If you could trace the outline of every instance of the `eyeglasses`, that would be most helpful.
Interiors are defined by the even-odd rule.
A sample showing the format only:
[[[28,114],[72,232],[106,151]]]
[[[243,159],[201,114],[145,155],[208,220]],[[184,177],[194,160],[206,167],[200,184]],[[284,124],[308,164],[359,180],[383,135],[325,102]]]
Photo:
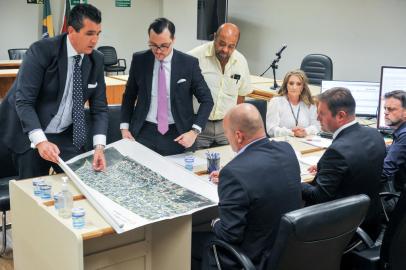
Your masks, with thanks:
[[[169,49],[171,45],[171,43],[167,44],[160,44],[162,45],[148,44],[148,45],[151,50],[157,51],[158,49],[162,51],[165,51]]]

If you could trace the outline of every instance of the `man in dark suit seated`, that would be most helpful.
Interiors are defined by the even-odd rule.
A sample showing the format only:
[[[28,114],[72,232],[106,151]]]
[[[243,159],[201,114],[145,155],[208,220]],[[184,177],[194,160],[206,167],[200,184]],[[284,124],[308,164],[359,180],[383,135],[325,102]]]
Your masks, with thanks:
[[[406,92],[401,90],[397,90],[386,93],[384,97],[385,99],[384,109],[385,119],[385,123],[394,130],[392,144],[388,148],[388,152],[385,158],[383,166],[382,179],[384,182],[394,180],[394,183],[396,190],[401,191],[406,183]]]
[[[70,12],[68,24],[68,33],[52,38],[43,39],[32,44],[26,53],[16,80],[3,101],[0,108],[0,138],[13,153],[13,159],[18,170],[20,179],[50,174],[48,173],[51,166],[58,172],[62,172],[59,166],[55,166],[58,162],[58,157],[67,160],[83,152],[88,130],[85,122],[84,103],[89,102],[93,131],[93,141],[95,148],[93,166],[95,170],[104,170],[106,165],[103,149],[106,143],[106,137],[108,122],[108,109],[106,99],[103,66],[103,55],[94,49],[97,43],[101,29],[101,12],[92,5],[81,4],[75,6]]]
[[[193,145],[198,135],[205,126],[213,105],[213,100],[209,89],[202,75],[196,58],[173,49],[175,30],[174,24],[165,18],[158,18],[148,28],[150,50],[134,53],[129,74],[129,78],[123,98],[120,129],[124,138],[135,140],[162,155],[180,154]],[[201,105],[195,117],[193,109],[193,96],[195,96]]]
[[[383,162],[385,154],[385,146],[383,138],[377,130],[372,128],[360,126],[355,119],[355,101],[349,90],[344,88],[333,88],[326,91],[318,96],[318,120],[320,121],[322,130],[334,133],[332,144],[326,150],[316,166],[311,167],[308,171],[317,172],[314,180],[312,184],[302,183],[302,196],[307,205],[315,204],[324,202],[357,194],[365,194],[369,196],[371,201],[368,213],[362,227],[375,237],[378,232],[378,224],[380,206],[378,196]]]
[[[223,123],[226,136],[234,152],[237,152],[237,156],[220,171],[218,181],[219,207],[219,218],[212,222],[212,232],[194,232],[192,238],[192,269],[199,269],[201,263],[201,269],[214,269],[215,264],[212,253],[208,247],[209,241],[216,237],[240,248],[253,262],[257,266],[263,264],[267,254],[272,246],[277,232],[281,216],[285,213],[300,208],[301,203],[300,184],[300,170],[297,158],[291,146],[285,142],[278,142],[267,139],[262,119],[258,111],[253,105],[244,103],[236,106],[225,115]],[[223,257],[225,261],[224,269],[234,269],[230,260]]]

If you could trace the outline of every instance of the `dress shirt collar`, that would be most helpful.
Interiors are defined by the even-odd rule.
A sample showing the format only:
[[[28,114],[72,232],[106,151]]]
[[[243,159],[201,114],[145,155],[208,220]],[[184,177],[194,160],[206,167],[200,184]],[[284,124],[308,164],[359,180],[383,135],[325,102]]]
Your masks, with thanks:
[[[67,57],[70,58],[68,57],[73,57],[77,55],[78,55],[78,54],[72,45],[70,41],[69,36],[66,37],[67,51]],[[84,56],[84,54],[80,54],[81,58],[82,60]]]
[[[163,64],[170,64],[173,56],[173,50],[174,52],[173,47],[169,55],[167,56],[162,60]],[[158,63],[162,62],[160,61],[155,58],[155,61]]]
[[[265,138],[267,137],[265,136],[260,138],[259,138],[253,141],[246,145],[237,152],[236,156],[237,156],[244,152],[248,147],[256,142]]]
[[[404,122],[394,131],[393,136],[395,140],[400,134],[401,134],[406,132],[406,121]]]
[[[346,128],[351,126],[357,123],[357,122],[354,118],[354,120],[342,126],[334,132],[333,136],[333,140],[337,137],[340,132]]]
[[[207,56],[205,57],[215,57],[218,62],[220,62],[219,61],[216,56],[215,53],[214,41],[211,41],[209,46],[208,47],[205,55]],[[231,55],[227,63],[227,65],[232,63],[233,65],[236,61],[237,63],[237,59],[234,56],[235,49],[234,51]]]

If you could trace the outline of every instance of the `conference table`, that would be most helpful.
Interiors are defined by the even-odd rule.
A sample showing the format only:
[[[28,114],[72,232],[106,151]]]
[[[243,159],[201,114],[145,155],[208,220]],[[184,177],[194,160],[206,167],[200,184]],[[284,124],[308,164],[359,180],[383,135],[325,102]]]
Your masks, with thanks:
[[[271,98],[278,95],[278,90],[271,89],[274,85],[274,83],[273,79],[258,76],[254,75],[251,75],[250,78],[253,91],[248,96],[248,97],[257,99],[261,99],[269,101]],[[321,87],[316,85],[309,85],[310,92],[313,97],[318,95],[321,91]],[[276,81],[279,87],[282,85],[282,80],[278,80]]]
[[[15,270],[24,269],[36,269],[49,270],[53,269],[66,270],[99,269],[114,269],[151,270],[166,269],[189,270],[191,265],[190,257],[191,251],[192,219],[191,215],[171,219],[144,226],[118,235],[112,228],[73,184],[69,181],[69,190],[74,194],[74,207],[83,207],[86,212],[86,226],[82,229],[74,229],[70,219],[64,219],[60,217],[54,207],[53,199],[43,200],[33,194],[32,179],[18,181],[10,180],[10,193],[13,222],[12,236],[13,240],[14,266]],[[301,139],[281,137],[275,139],[287,141],[299,152],[303,154],[322,153],[323,149],[303,143]],[[211,152],[221,152],[221,166],[226,165],[234,156],[229,145],[210,149]],[[42,177],[43,179],[52,185],[52,190],[57,191],[61,190],[63,174]],[[200,175],[205,170],[204,166],[195,166],[194,171]],[[205,159],[206,150],[200,150],[193,154]],[[202,180],[209,181],[206,175],[202,175]],[[217,187],[213,183],[213,188]]]
[[[0,69],[0,99],[4,98],[8,91],[12,85],[16,78],[18,73],[18,69]]]
[[[0,69],[18,69],[20,66],[22,62],[22,60],[0,60]]]
[[[250,75],[251,84],[253,92],[246,96],[252,98],[265,100],[269,101],[273,97],[278,95],[277,91],[270,88],[273,87],[274,83],[273,79],[254,75]],[[312,96],[317,96],[321,90],[320,86],[313,85],[309,85]],[[127,81],[129,75],[109,75],[111,78],[124,81]],[[281,86],[282,82],[281,80],[277,80],[278,85]]]
[[[122,80],[115,79],[110,77],[105,77],[107,102],[111,105],[117,104],[121,104],[123,94],[125,90],[126,82]],[[15,80],[17,76],[19,69],[0,69],[0,99],[3,99],[11,87]]]

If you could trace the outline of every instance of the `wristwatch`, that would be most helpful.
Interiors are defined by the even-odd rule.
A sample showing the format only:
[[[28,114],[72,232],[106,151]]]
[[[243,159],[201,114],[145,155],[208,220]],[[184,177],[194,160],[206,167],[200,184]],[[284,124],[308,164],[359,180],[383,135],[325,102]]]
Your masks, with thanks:
[[[193,126],[191,130],[194,131],[198,136],[201,132],[202,131],[198,129],[194,127]]]
[[[105,146],[101,144],[98,144],[94,146],[94,150],[104,150]]]

